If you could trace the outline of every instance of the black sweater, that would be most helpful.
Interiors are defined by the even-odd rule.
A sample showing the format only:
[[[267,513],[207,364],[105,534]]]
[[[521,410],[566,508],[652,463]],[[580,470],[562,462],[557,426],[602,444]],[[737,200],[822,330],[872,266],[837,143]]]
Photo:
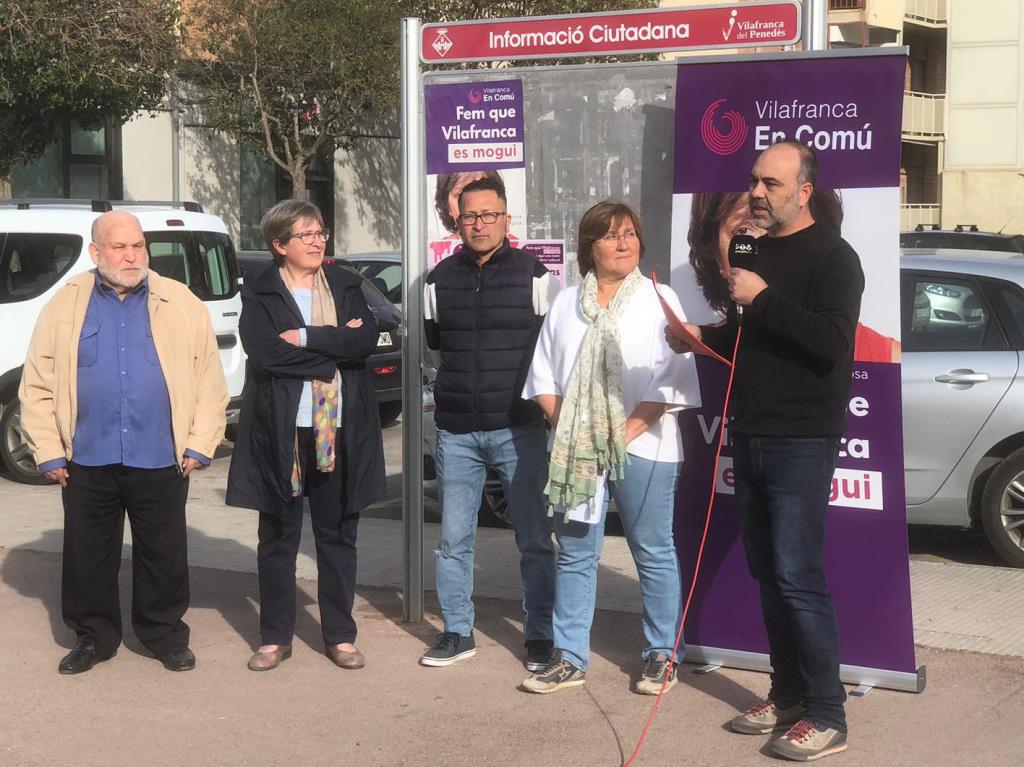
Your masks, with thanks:
[[[850,388],[855,333],[865,281],[857,254],[839,235],[821,224],[815,224],[786,237],[760,237],[754,269],[768,285],[744,311],[743,328],[732,393],[733,432],[750,436],[808,437],[841,436],[845,430],[845,416]],[[702,326],[703,341],[719,353],[730,358],[737,329],[735,309],[730,310],[724,326]]]

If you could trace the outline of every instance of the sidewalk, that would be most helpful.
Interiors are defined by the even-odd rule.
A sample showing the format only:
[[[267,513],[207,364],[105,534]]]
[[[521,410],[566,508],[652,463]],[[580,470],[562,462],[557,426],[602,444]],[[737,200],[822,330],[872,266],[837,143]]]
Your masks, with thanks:
[[[428,594],[428,624],[401,624],[401,529],[398,521],[366,519],[360,530],[359,644],[369,658],[367,670],[339,671],[323,656],[315,604],[315,582],[303,581],[294,657],[270,674],[253,674],[244,667],[257,633],[254,515],[223,506],[224,459],[193,482],[189,512],[193,601],[188,617],[199,664],[194,672],[172,675],[146,656],[129,632],[117,657],[82,676],[60,677],[54,667],[72,640],[59,615],[59,557],[62,517],[57,489],[20,487],[0,479],[0,633],[4,650],[0,657],[0,764],[6,765],[479,765],[620,765],[635,745],[653,701],[629,692],[639,673],[640,626],[634,611],[638,586],[623,541],[609,538],[602,561],[592,666],[586,687],[550,696],[531,696],[515,689],[522,678],[518,570],[509,533],[481,529],[477,595],[477,657],[448,669],[425,669],[415,662],[439,624],[433,594]],[[1024,715],[1024,663],[1020,623],[1023,572],[914,562],[913,572],[918,662],[928,666],[928,688],[922,696],[879,690],[850,701],[851,749],[828,763],[851,765],[1020,765],[1024,759],[1024,745],[1012,734]],[[683,668],[679,685],[664,699],[637,764],[737,765],[783,763],[766,754],[767,738],[732,735],[722,727],[735,710],[750,705],[768,689],[766,675],[725,669],[701,677]],[[314,577],[311,536],[305,535],[299,577]],[[932,649],[927,645],[974,645],[1003,656]],[[433,583],[431,546],[437,529],[428,525],[425,583]],[[130,591],[130,567],[121,573],[124,596]]]

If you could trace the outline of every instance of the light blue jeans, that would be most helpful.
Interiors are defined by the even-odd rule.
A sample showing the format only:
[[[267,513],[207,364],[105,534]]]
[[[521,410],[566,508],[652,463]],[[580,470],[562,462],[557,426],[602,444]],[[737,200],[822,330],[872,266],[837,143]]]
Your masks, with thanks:
[[[679,463],[651,461],[631,455],[622,479],[609,482],[610,495],[614,498],[628,544],[638,570],[643,606],[643,631],[647,644],[643,658],[657,651],[671,657],[681,616],[681,591],[679,569],[673,537],[674,499]],[[600,523],[565,522],[562,514],[556,514],[555,531],[560,549],[557,557],[556,594],[553,622],[555,648],[562,651],[564,658],[583,670],[588,669],[590,650],[590,633],[595,607],[598,563],[603,543],[606,508]]]
[[[495,430],[457,434],[437,429],[436,470],[442,517],[440,542],[435,552],[437,591],[446,631],[468,637],[473,627],[475,614],[472,599],[474,583],[474,557],[478,514],[488,466],[493,468],[502,481],[521,558],[520,565],[523,594],[523,620],[525,640],[551,640],[555,566],[551,519],[547,515],[543,491],[547,477],[546,435],[542,420],[534,424]]]

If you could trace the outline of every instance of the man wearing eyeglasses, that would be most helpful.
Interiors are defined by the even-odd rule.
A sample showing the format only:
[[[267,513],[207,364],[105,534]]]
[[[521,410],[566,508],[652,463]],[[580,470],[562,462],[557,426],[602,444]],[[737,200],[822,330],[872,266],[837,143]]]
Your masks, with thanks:
[[[455,254],[439,263],[427,277],[425,307],[427,344],[441,355],[434,389],[437,432],[436,469],[442,512],[441,538],[436,553],[437,591],[445,627],[434,645],[419,659],[423,666],[444,667],[475,655],[473,591],[474,556],[477,516],[488,469],[493,470],[502,481],[520,554],[527,670],[535,671],[549,663],[553,647],[551,619],[554,594],[554,549],[543,494],[546,477],[546,439],[543,415],[537,403],[520,398],[542,320],[559,285],[552,274],[537,259],[509,245],[507,199],[501,180],[486,177],[468,184],[459,195],[459,230],[463,245]]]

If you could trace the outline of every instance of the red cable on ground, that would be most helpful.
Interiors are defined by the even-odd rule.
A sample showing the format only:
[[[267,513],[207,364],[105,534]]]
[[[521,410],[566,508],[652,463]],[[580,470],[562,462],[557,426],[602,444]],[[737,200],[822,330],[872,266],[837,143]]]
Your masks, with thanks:
[[[717,484],[719,463],[724,439],[726,418],[732,387],[738,348],[743,327],[739,325],[734,346],[725,398],[720,421],[718,442],[715,455],[713,476],[705,522],[690,588],[683,610],[679,628],[672,654],[675,658],[682,637],[688,612],[698,579],[701,562],[708,534]],[[623,767],[630,767],[638,754],[644,742],[654,717],[660,705],[669,677],[667,673],[665,679],[642,731],[639,740],[630,756],[625,761]],[[676,664],[670,659],[668,668],[670,672]]]

